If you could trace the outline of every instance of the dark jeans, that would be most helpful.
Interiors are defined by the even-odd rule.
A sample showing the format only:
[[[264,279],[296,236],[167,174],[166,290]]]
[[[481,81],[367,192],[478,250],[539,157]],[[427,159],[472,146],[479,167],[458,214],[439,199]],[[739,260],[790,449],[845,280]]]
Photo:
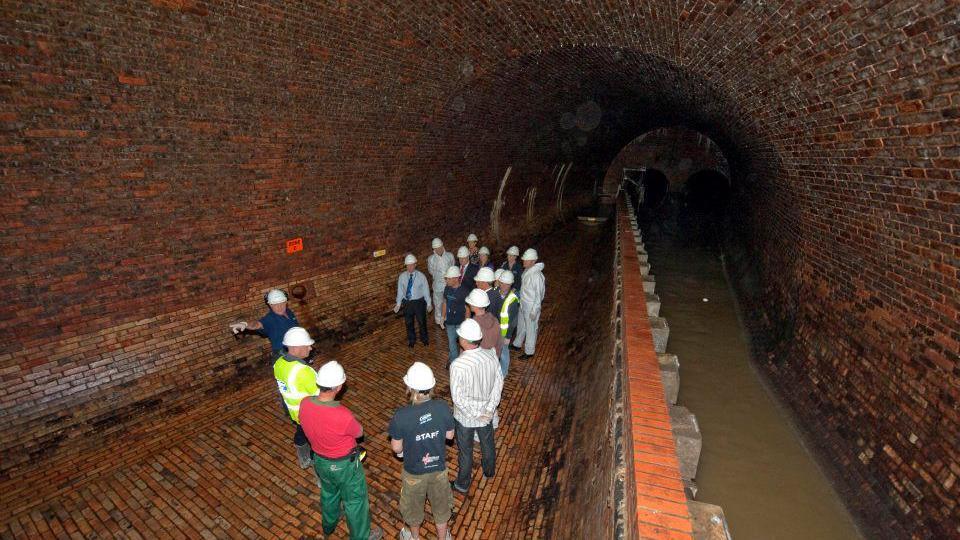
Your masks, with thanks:
[[[446,334],[447,332],[449,351],[447,368],[460,354],[457,331],[460,325],[458,324],[454,325],[445,322]]]
[[[414,319],[419,323],[421,339],[422,343],[428,344],[428,340],[426,316],[426,301],[422,299],[406,301],[404,315],[407,332],[407,338],[408,344],[414,344],[416,340],[416,335]]]
[[[308,444],[309,442],[301,425],[296,423],[296,431],[294,437],[294,444],[297,446],[303,446]]]
[[[475,428],[466,427],[455,420],[455,437],[458,448],[458,474],[455,482],[457,487],[464,490],[468,489],[471,483],[472,475],[474,435],[475,431],[479,435],[481,455],[481,465],[484,476],[493,477],[495,472],[496,455],[494,439],[494,431],[492,422],[483,427]]]
[[[281,395],[280,402],[285,417],[291,421],[296,427],[296,431],[293,439],[295,446],[300,446],[307,445],[309,442],[300,424],[292,420],[289,415],[289,410]]]

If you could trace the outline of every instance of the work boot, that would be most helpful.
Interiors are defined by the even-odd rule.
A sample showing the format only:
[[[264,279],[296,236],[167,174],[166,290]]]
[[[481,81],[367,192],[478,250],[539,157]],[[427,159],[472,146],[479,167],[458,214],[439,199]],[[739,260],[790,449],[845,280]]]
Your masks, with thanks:
[[[309,468],[313,461],[311,448],[309,444],[302,445],[296,445],[299,466],[304,469]]]

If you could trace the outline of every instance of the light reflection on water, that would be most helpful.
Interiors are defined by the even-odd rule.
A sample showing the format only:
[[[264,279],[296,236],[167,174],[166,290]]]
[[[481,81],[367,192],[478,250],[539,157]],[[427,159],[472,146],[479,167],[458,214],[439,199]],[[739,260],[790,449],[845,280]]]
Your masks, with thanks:
[[[734,540],[833,540],[861,539],[849,514],[811,455],[807,452],[786,413],[766,389],[750,360],[747,340],[736,315],[733,296],[728,287],[718,255],[714,250],[681,246],[661,238],[657,241],[647,240],[651,266],[657,281],[656,290],[662,301],[661,314],[670,324],[668,351],[679,356],[681,383],[678,404],[688,407],[697,417],[703,436],[703,450],[696,480],[700,490],[696,499],[723,507]]]

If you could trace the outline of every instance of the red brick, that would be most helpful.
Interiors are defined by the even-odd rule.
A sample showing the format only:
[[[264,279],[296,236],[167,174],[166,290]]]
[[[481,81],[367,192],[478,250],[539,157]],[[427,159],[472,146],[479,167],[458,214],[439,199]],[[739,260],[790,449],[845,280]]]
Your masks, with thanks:
[[[143,86],[147,84],[146,78],[145,78],[122,73],[118,75],[118,82],[125,85],[138,86]]]

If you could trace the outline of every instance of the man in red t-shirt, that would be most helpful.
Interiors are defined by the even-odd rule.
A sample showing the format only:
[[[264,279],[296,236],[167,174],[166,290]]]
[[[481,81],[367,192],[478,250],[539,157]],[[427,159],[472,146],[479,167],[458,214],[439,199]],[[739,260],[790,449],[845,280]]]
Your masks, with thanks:
[[[376,527],[371,530],[368,494],[365,474],[361,461],[357,439],[363,435],[362,427],[350,411],[335,400],[346,379],[342,366],[337,361],[329,361],[317,370],[317,383],[319,395],[306,398],[301,402],[299,414],[300,423],[314,453],[314,468],[320,483],[321,493],[322,526],[325,535],[331,535],[337,526],[342,512],[345,516],[352,540],[382,539],[382,530]]]

